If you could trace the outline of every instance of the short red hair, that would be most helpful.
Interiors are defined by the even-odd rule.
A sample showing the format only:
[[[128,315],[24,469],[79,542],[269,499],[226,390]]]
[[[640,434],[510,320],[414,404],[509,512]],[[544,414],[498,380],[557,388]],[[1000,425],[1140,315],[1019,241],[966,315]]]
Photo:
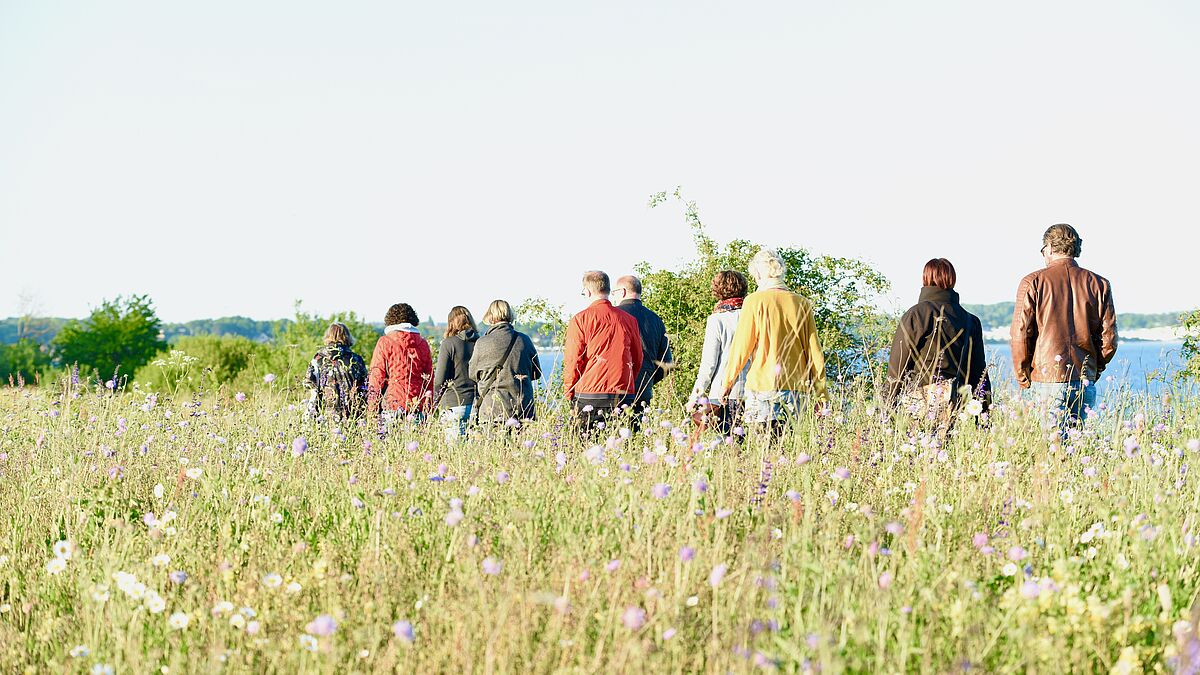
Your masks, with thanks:
[[[923,285],[938,287],[944,289],[953,289],[956,283],[956,272],[954,267],[949,260],[942,258],[935,258],[927,262],[924,268],[923,275]]]

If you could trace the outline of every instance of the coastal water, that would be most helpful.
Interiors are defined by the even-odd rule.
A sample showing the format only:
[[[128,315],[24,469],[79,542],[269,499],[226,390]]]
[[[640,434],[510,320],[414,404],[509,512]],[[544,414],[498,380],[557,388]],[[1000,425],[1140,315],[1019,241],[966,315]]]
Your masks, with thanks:
[[[1103,396],[1108,392],[1123,389],[1133,392],[1156,395],[1169,390],[1175,385],[1173,376],[1183,363],[1181,342],[1150,342],[1132,341],[1119,343],[1117,354],[1097,384],[1098,395]],[[1010,346],[1002,343],[988,343],[985,348],[989,371],[997,387],[1015,387]],[[545,350],[539,354],[545,378],[559,369],[562,357],[562,352]]]

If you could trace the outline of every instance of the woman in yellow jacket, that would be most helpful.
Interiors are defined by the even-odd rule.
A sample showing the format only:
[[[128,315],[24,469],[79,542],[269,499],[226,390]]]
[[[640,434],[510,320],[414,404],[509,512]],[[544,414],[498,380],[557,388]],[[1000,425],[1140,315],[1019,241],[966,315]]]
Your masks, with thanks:
[[[827,395],[824,356],[817,333],[812,302],[786,288],[784,281],[786,266],[774,249],[759,249],[751,261],[749,270],[757,285],[757,290],[746,297],[734,334],[730,357],[723,376],[723,390],[727,396],[749,360],[750,366],[746,375],[744,400],[746,421],[769,426],[773,438],[781,435],[790,417],[798,413],[810,401],[823,401]]]

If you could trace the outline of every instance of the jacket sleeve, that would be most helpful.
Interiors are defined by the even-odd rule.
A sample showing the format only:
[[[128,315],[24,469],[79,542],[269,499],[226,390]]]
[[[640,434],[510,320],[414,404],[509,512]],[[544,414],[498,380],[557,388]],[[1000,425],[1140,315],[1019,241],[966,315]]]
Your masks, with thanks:
[[[573,400],[575,393],[574,389],[583,371],[583,363],[582,356],[585,344],[581,330],[579,326],[578,317],[572,317],[566,332],[563,365],[563,384],[564,394],[567,400]]]
[[[716,315],[710,315],[707,320],[701,359],[696,381],[689,399],[689,404],[696,404],[700,397],[707,396],[711,389],[716,376],[720,360],[721,343],[719,334],[720,324]]]
[[[903,388],[905,379],[913,366],[913,347],[912,342],[913,316],[914,312],[910,309],[901,318],[898,322],[891,350],[886,377],[886,390],[889,402],[897,400]]]
[[[435,394],[440,391],[450,377],[449,370],[452,363],[452,354],[450,353],[453,349],[452,338],[448,338],[442,342],[440,347],[434,370],[433,387]]]
[[[1101,323],[1100,347],[1099,352],[1100,362],[1097,369],[1097,374],[1101,373],[1114,357],[1117,350],[1117,343],[1118,339],[1116,313],[1111,291],[1111,286],[1105,282],[1102,299],[1100,315]]]
[[[662,326],[661,351],[659,361],[663,364],[669,364],[673,363],[673,353],[669,338],[667,334],[664,326]],[[667,368],[662,365],[656,364],[654,383],[662,381],[667,375]]]
[[[532,371],[531,375],[534,382],[540,381],[543,375],[537,350],[532,341],[527,335],[525,338],[525,343],[531,358]]]
[[[968,383],[974,395],[979,396],[980,384],[985,381],[986,367],[985,346],[981,321],[976,317],[972,317],[971,327],[968,344],[969,356]]]
[[[637,377],[640,372],[644,361],[644,357],[642,341],[640,329],[636,319],[631,315],[625,314],[623,318],[625,319],[626,331],[632,361],[631,366],[632,368],[630,377],[633,384],[632,393],[636,392],[637,384]]]
[[[811,376],[811,385],[815,399],[819,401],[826,401],[828,397],[825,361],[815,321],[815,314],[810,303],[807,308],[807,315],[805,321],[806,332],[808,337],[808,356],[810,360]]]
[[[1033,356],[1037,337],[1037,328],[1035,315],[1036,299],[1031,278],[1027,276],[1020,284],[1018,289],[1010,333],[1014,371],[1017,381],[1021,388],[1030,388]]]
[[[428,343],[424,338],[420,338],[420,346],[417,350],[418,359],[416,364],[421,380],[421,387],[419,405],[419,409],[426,411],[432,409],[433,395],[433,372],[432,351]]]
[[[728,394],[740,375],[746,363],[750,358],[757,343],[757,337],[758,305],[750,307],[743,306],[734,333],[733,340],[730,346],[730,356],[725,371],[721,377],[720,391],[723,396]]]
[[[372,355],[368,378],[368,410],[374,412],[378,410],[387,385],[387,375],[385,350],[383,340],[379,340],[376,344]]]
[[[307,388],[315,389],[319,386],[318,361],[317,357],[314,357],[310,362],[307,368],[303,384]]]

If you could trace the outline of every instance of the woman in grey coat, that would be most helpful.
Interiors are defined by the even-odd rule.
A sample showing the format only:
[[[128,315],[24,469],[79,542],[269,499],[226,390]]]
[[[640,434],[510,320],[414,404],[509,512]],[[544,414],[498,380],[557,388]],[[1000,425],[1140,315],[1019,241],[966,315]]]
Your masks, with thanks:
[[[534,382],[540,379],[542,374],[536,349],[528,336],[515,330],[512,324],[515,318],[511,305],[503,300],[495,300],[489,306],[482,320],[490,328],[477,340],[470,361],[469,372],[478,385],[475,406],[478,421],[482,423],[506,423],[509,419],[535,420],[534,399]]]
[[[707,319],[701,362],[688,406],[693,412],[693,421],[698,425],[713,425],[722,436],[728,436],[740,422],[745,381],[749,363],[743,370],[731,391],[726,405],[720,404],[723,393],[720,389],[721,379],[729,360],[730,348],[741,310],[742,302],[748,291],[748,283],[744,275],[736,271],[726,270],[717,274],[712,281],[712,290],[717,299],[714,311]]]

